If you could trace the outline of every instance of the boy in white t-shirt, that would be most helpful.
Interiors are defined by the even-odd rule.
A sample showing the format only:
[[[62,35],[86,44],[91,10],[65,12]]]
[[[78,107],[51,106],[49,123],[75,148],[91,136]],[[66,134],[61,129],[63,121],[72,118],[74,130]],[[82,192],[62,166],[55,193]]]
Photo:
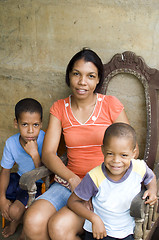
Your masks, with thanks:
[[[86,219],[84,224],[85,234],[85,240],[101,239],[106,240],[120,239],[129,240],[134,240],[133,235],[135,223],[134,218],[130,216],[130,207],[132,199],[141,191],[141,183],[143,182],[147,189],[143,195],[143,199],[149,198],[144,203],[152,205],[157,201],[156,191],[157,193],[156,178],[152,171],[143,160],[138,160],[134,159],[136,148],[136,134],[134,129],[130,125],[123,123],[114,123],[107,128],[104,136],[102,150],[104,157],[104,163],[90,171],[76,188],[68,200],[68,207],[78,215]],[[92,202],[94,211],[89,210],[84,203],[90,200],[92,197]]]

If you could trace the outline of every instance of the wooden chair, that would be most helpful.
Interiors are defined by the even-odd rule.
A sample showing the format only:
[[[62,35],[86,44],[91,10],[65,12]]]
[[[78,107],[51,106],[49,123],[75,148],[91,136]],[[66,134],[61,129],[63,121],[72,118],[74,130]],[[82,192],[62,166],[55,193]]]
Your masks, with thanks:
[[[112,58],[110,62],[104,65],[104,69],[105,79],[100,92],[103,94],[107,93],[110,82],[116,75],[121,74],[127,74],[135,76],[141,83],[144,89],[145,97],[146,101],[147,125],[146,138],[145,142],[146,142],[144,154],[144,159],[147,163],[150,168],[153,169],[158,180],[159,178],[159,163],[155,163],[156,159],[157,152],[159,127],[158,124],[159,119],[158,112],[159,107],[158,104],[157,90],[159,89],[159,71],[156,69],[149,68],[141,57],[132,52],[128,51],[121,54],[117,54]],[[142,200],[143,190],[133,199],[131,206],[130,213],[135,219],[136,224],[135,229],[134,236],[135,240],[150,240],[157,226],[159,226],[159,216],[157,212],[158,207],[156,203],[155,206],[144,205],[144,200]],[[28,190],[29,196],[28,207],[35,200],[36,187],[35,183],[39,178],[46,177],[46,190],[49,186],[49,177],[52,173],[44,166],[41,167],[23,175],[20,180],[20,184],[21,188]],[[61,160],[66,164],[67,158],[66,154],[61,156]],[[118,82],[115,82],[116,86],[120,86]],[[158,190],[159,188],[159,180],[158,181]],[[126,104],[124,102],[124,107]],[[159,190],[158,195],[159,197]]]
[[[135,53],[127,51],[121,54],[117,54],[112,58],[110,62],[104,65],[105,75],[105,79],[104,83],[102,87],[102,92],[104,95],[107,91],[108,86],[110,82],[116,75],[121,74],[129,74],[135,76],[141,83],[144,89],[145,96],[146,102],[147,123],[146,140],[146,144],[145,148],[144,159],[147,163],[150,168],[154,171],[158,180],[158,190],[159,188],[159,163],[155,164],[157,152],[158,140],[159,128],[158,124],[159,118],[158,111],[159,111],[157,91],[159,88],[159,71],[156,69],[149,68],[141,57],[135,55]],[[146,240],[150,240],[156,228],[159,224],[159,216],[157,213],[157,204],[154,206],[145,205],[143,200],[141,198],[143,194],[143,190],[132,202],[130,210],[130,214],[135,218],[136,224],[134,236],[136,240],[144,239]],[[116,86],[120,86],[120,84],[116,82]],[[159,190],[158,195],[159,197]]]

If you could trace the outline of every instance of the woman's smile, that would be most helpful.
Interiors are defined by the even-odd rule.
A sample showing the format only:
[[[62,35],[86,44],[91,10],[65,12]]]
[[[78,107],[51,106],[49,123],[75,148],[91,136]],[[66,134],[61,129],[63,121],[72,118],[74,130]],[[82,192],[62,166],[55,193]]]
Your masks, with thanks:
[[[80,89],[76,88],[77,93],[82,95],[86,93],[88,91],[85,89]]]

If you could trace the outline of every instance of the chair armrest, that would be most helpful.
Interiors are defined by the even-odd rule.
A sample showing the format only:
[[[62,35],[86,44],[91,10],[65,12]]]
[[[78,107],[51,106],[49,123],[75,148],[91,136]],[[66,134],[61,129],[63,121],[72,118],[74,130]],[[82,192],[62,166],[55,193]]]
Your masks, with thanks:
[[[23,190],[27,190],[28,192],[29,197],[28,202],[26,207],[28,207],[34,202],[36,193],[37,191],[36,181],[42,178],[45,178],[45,182],[46,190],[49,188],[50,182],[50,176],[52,173],[51,171],[44,166],[39,167],[31,171],[24,173],[20,178],[19,184],[20,186]],[[67,155],[65,152],[60,158],[63,162],[66,166],[67,164]]]
[[[158,208],[158,204],[157,202],[153,205],[145,204],[145,200],[142,199],[143,194],[146,189],[144,189],[140,192],[139,192],[132,201],[130,208],[130,214],[135,220],[134,239],[138,240],[143,239],[149,239],[148,236],[152,236],[153,232],[154,232],[157,225],[158,219],[159,221],[159,216],[157,212]],[[156,174],[157,184],[157,194],[159,200],[159,178],[158,180],[159,174],[159,164],[155,167],[154,172]]]
[[[36,186],[35,182],[40,179],[50,175],[52,174],[52,172],[44,166],[42,166],[40,167],[25,173],[20,177],[20,181],[19,182],[20,188],[22,188],[24,190],[28,190],[29,192],[32,191],[36,191]]]
[[[29,197],[26,208],[28,207],[34,202],[37,191],[36,181],[42,178],[46,177],[45,181],[48,186],[49,186],[49,176],[53,173],[44,166],[42,166],[40,167],[35,169],[31,171],[27,172],[20,177],[19,185],[23,190],[27,190],[28,192]]]
[[[142,199],[142,197],[145,191],[145,189],[144,189],[138,193],[134,198],[131,203],[130,210],[130,215],[135,218],[142,219],[145,217],[145,208],[146,206],[144,202],[146,201]]]
[[[36,168],[35,169],[30,171],[23,174],[20,178],[19,184],[22,189],[24,190],[28,190],[29,192],[33,192],[37,190],[35,182],[40,179],[48,176],[52,174],[52,172],[44,166],[40,166],[42,167]],[[67,154],[65,154],[67,153],[63,154],[60,158],[66,166],[67,162]]]
[[[130,215],[135,218],[142,219],[145,217],[145,212],[146,206],[144,202],[146,201],[142,199],[142,197],[146,189],[143,189],[142,191],[135,196],[131,203],[130,210]],[[159,162],[155,167],[153,171],[155,173],[157,182],[157,188],[158,192],[157,194],[159,197]]]

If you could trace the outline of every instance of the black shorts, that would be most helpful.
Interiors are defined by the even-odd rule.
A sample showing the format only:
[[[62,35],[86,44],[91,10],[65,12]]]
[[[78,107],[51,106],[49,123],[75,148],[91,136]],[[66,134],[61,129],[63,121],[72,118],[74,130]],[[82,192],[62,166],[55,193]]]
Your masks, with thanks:
[[[104,239],[99,239],[102,240],[134,240],[133,235],[130,235],[126,237],[121,239],[108,236],[103,238]],[[84,240],[95,240],[97,239],[93,238],[93,234],[89,232],[85,231],[85,236]]]
[[[14,200],[12,201],[18,200],[25,206],[27,205],[28,199],[29,198],[27,190],[23,190],[19,187],[19,183],[20,177],[17,173],[11,173],[10,175],[10,179],[8,187],[6,193],[6,198],[10,200]],[[41,196],[41,187],[42,183],[38,183],[40,182],[36,183],[37,187],[37,192],[36,196],[37,198],[40,194]]]

